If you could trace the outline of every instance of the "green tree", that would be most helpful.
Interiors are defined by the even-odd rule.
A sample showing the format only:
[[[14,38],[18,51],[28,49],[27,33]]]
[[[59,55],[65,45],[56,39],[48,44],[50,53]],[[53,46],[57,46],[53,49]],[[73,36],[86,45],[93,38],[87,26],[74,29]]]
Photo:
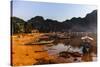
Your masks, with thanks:
[[[12,34],[19,33],[23,33],[24,31],[24,25],[25,21],[17,17],[11,17],[11,28]]]

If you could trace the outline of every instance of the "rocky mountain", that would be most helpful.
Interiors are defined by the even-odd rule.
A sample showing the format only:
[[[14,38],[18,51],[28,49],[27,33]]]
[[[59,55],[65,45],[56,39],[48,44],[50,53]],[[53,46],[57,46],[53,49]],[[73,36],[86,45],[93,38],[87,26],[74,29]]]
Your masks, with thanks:
[[[74,17],[72,19],[63,21],[64,22],[60,22],[56,20],[48,19],[45,20],[42,16],[36,16],[30,19],[26,22],[24,24],[24,28],[25,32],[31,32],[32,29],[36,29],[40,31],[38,32],[70,32],[68,31],[72,32],[70,31],[75,32],[96,32],[97,30],[97,10],[94,10],[94,11],[88,14],[83,18],[79,17],[78,18]],[[17,19],[16,21],[18,21]],[[13,20],[12,22],[14,22]]]
[[[69,30],[72,31],[76,31],[81,32],[79,31],[90,32],[96,32],[97,26],[97,10],[94,10],[94,11],[88,14],[83,18],[78,17],[80,18],[75,18],[75,17],[70,20],[67,20],[62,23],[68,26],[67,27],[69,26]]]

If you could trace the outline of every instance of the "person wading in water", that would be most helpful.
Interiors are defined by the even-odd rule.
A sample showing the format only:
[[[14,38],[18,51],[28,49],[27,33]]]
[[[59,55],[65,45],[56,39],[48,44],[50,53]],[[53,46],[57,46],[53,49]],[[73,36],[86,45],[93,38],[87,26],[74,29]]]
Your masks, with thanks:
[[[82,61],[92,61],[92,54],[91,56],[92,50],[92,46],[90,40],[92,40],[94,39],[87,36],[86,36],[84,37],[83,37],[81,45],[82,49],[83,56],[82,57]]]

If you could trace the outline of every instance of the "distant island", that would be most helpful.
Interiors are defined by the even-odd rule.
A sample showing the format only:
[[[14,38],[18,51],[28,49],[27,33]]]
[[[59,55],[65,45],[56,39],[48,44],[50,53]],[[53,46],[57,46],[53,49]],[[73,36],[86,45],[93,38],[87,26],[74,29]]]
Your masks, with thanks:
[[[30,33],[35,30],[35,31],[44,32],[42,33],[57,32],[95,32],[96,34],[97,30],[97,10],[95,10],[85,16],[84,18],[78,17],[79,18],[73,17],[72,19],[63,21],[64,22],[60,22],[56,20],[49,19],[43,20],[45,19],[41,16],[36,16],[32,18],[27,21],[24,21],[24,20],[17,17],[11,17],[11,25],[12,29],[11,27],[12,34],[21,33]]]

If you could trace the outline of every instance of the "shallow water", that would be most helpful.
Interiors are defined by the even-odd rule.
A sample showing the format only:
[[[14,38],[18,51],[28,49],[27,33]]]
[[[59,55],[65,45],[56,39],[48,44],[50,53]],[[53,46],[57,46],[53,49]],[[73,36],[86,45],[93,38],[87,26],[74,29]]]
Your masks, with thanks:
[[[74,47],[70,45],[66,45],[63,43],[59,43],[55,45],[54,44],[51,46],[45,46],[45,48],[43,49],[47,50],[48,54],[51,55],[57,55],[55,56],[59,55],[59,53],[64,51],[73,52],[77,52],[81,54],[82,54],[82,48],[76,47]],[[82,62],[81,57],[77,57],[76,59],[78,60],[74,61],[75,58],[74,57],[70,57],[70,58],[65,59],[67,58],[64,59],[72,62],[81,62],[81,60]],[[93,61],[96,61],[97,59],[97,58],[94,53],[92,53]]]
[[[73,52],[77,52],[82,53],[81,50],[81,48],[75,47],[69,46],[71,45],[66,45],[62,43],[58,43],[57,45],[54,45],[50,47],[46,46],[45,49],[49,51],[47,52],[51,55],[57,54],[63,51]]]
[[[36,36],[35,34],[34,38],[33,40],[33,36],[26,36],[23,38],[17,38],[15,37],[11,39],[13,39],[12,44],[13,44],[12,49],[13,52],[12,53],[13,58],[12,56],[13,65],[31,65],[36,63],[37,62],[39,61],[36,59],[42,60],[40,59],[45,59],[48,63],[48,60],[50,60],[56,63],[69,63],[78,62],[82,62],[82,57],[77,57],[77,58],[70,56],[72,57],[66,58],[59,56],[59,53],[64,51],[73,52],[77,52],[82,53],[81,49],[83,49],[76,46],[79,46],[80,41],[79,43],[80,37],[78,41],[78,38],[75,39],[75,38],[71,40],[71,42],[69,45],[69,40],[67,39],[57,39],[55,43],[49,44],[38,45],[34,45],[28,44],[30,45],[25,45],[23,44],[33,41],[31,42],[35,42],[35,40],[38,40],[39,35]],[[93,61],[96,61],[97,59],[96,53],[97,52],[93,53],[92,54]],[[97,43],[93,43],[95,47],[96,44]],[[95,40],[94,42],[96,42]],[[75,60],[76,59],[78,60]],[[24,60],[26,61],[23,61]]]

